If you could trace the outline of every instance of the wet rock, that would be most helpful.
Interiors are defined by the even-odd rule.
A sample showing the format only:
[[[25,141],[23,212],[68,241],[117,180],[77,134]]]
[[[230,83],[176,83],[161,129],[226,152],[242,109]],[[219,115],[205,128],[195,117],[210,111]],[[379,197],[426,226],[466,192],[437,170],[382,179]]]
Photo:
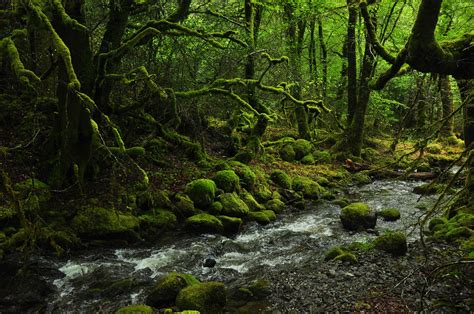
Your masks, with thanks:
[[[188,310],[194,310],[199,311],[202,313],[222,313],[223,309],[226,304],[226,289],[223,283],[217,282],[207,282],[205,283],[201,283],[188,286],[180,291],[176,299],[176,305],[181,311]]]
[[[211,205],[214,200],[216,193],[217,188],[216,184],[213,180],[207,179],[199,179],[191,182],[186,185],[185,193],[189,196],[196,206],[204,209]]]
[[[117,314],[151,314],[155,313],[155,312],[152,307],[145,305],[130,305],[121,308],[114,313]]]
[[[161,307],[170,305],[174,303],[177,296],[180,291],[184,288],[191,285],[196,285],[200,283],[196,278],[191,275],[187,274],[169,273],[156,282],[153,288],[148,295],[146,299],[146,304],[156,307]]]
[[[206,258],[203,264],[203,267],[212,268],[216,265],[217,261],[213,258]]]
[[[220,196],[220,201],[223,207],[222,212],[224,215],[234,217],[245,217],[249,212],[249,208],[245,202],[241,200],[239,196],[235,193],[225,193]]]
[[[405,255],[407,251],[407,242],[405,234],[397,231],[398,232],[388,232],[379,237],[374,240],[374,246],[378,249],[390,253],[395,256]]]
[[[353,231],[358,231],[366,229],[372,229],[376,226],[377,215],[375,211],[369,208],[368,204],[362,203],[352,203],[341,210],[340,218],[341,222],[345,229]]]
[[[216,217],[212,215],[203,213],[202,214],[198,214],[190,217],[185,220],[185,225],[188,230],[200,233],[223,233],[224,227],[221,221]]]

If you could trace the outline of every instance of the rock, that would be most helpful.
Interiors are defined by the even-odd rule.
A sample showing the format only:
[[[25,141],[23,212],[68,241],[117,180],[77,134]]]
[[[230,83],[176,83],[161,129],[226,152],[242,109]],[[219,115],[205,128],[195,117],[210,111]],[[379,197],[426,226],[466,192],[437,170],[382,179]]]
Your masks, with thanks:
[[[285,161],[289,162],[293,162],[294,161],[296,157],[296,153],[292,145],[290,144],[286,144],[288,145],[284,145],[280,150],[280,157]]]
[[[117,314],[151,314],[155,313],[155,312],[152,307],[151,307],[147,305],[130,305],[121,308],[114,313]]]
[[[146,299],[146,304],[150,305],[154,307],[162,307],[174,304],[176,298],[179,292],[184,288],[188,286],[193,285],[199,284],[199,282],[194,276],[187,274],[169,273],[157,281],[151,291],[148,295]]]
[[[224,229],[222,222],[216,217],[212,215],[203,213],[202,214],[198,214],[190,217],[186,219],[185,224],[186,228],[189,230],[200,233],[223,233]]]
[[[140,225],[140,230],[144,229],[149,232],[156,233],[160,231],[167,230],[172,230],[176,227],[177,223],[177,218],[174,213],[167,210],[157,209],[143,214],[138,217]]]
[[[250,211],[260,211],[265,209],[265,208],[262,204],[258,203],[250,193],[244,190],[244,191],[241,192],[240,197],[247,205],[249,207]]]
[[[272,197],[272,193],[268,186],[261,184],[259,184],[256,189],[255,193],[254,194],[258,202],[265,202],[271,199]]]
[[[125,235],[130,235],[131,232],[139,226],[139,221],[137,217],[122,213],[120,211],[112,209],[97,207],[83,207],[72,220],[72,227],[74,231],[78,233],[81,237],[93,239],[97,239],[115,237],[119,238]]]
[[[238,175],[232,170],[222,170],[218,172],[217,172],[213,179],[216,184],[218,188],[222,189],[224,192],[229,193],[237,191],[241,190],[240,189],[240,180]]]
[[[212,268],[216,265],[217,262],[216,261],[214,258],[206,258],[203,264],[203,267]]]
[[[400,212],[398,209],[394,208],[389,208],[383,210],[378,213],[378,216],[382,217],[386,221],[395,221],[399,219],[400,219]]]
[[[245,188],[248,191],[253,192],[256,186],[257,181],[257,177],[255,173],[249,166],[237,161],[231,161],[230,163],[229,161],[229,166],[233,169],[240,179],[240,181],[241,187]]]
[[[267,210],[273,211],[275,213],[282,213],[283,211],[286,207],[285,203],[279,199],[273,199],[269,201],[268,201],[265,206]]]
[[[313,148],[311,143],[307,140],[303,139],[297,139],[292,145],[293,149],[295,153],[295,158],[296,160],[300,160],[305,156],[309,155],[311,152]]]
[[[351,252],[337,246],[332,248],[325,254],[324,260],[327,261],[341,261],[345,263],[352,264],[356,264],[358,261],[356,256],[352,253]]]
[[[271,294],[270,283],[268,280],[262,279],[257,279],[253,281],[252,281],[250,285],[248,286],[248,290],[252,293],[254,297],[258,299],[262,299],[266,297]]]
[[[383,251],[390,253],[395,256],[405,255],[407,251],[407,242],[405,234],[399,231],[390,231],[376,238],[373,243],[376,248]]]
[[[223,226],[225,235],[226,234],[235,234],[239,232],[243,223],[242,219],[235,217],[224,216],[220,215],[222,216],[217,216],[217,217],[221,222]]]
[[[150,192],[148,191],[141,191],[143,192],[139,192],[136,196],[136,205],[140,210],[145,211],[151,210],[154,206],[154,200]]]
[[[209,179],[199,179],[188,183],[186,187],[185,192],[191,199],[194,203],[194,205],[200,208],[204,209],[210,206],[214,200],[217,188],[217,187],[214,181]]]
[[[195,310],[204,313],[222,313],[226,302],[226,290],[224,284],[219,282],[207,282],[205,283],[201,283],[188,286],[180,291],[176,299],[176,305],[181,311],[188,310]]]
[[[345,229],[349,230],[358,231],[366,229],[372,229],[375,227],[377,218],[376,212],[369,208],[368,204],[362,203],[353,203],[341,209],[340,219]]]
[[[249,208],[245,202],[240,199],[236,193],[225,193],[220,196],[220,201],[223,207],[222,212],[223,215],[234,217],[244,217],[250,212]]]
[[[302,158],[300,162],[303,164],[307,165],[311,165],[315,164],[315,160],[312,154],[309,154],[307,155]]]
[[[325,192],[325,189],[321,187],[318,183],[307,177],[302,176],[298,176],[293,179],[292,186],[295,191],[299,191],[303,193],[304,197],[312,199],[319,199],[321,195]]]
[[[169,192],[164,190],[159,190],[153,193],[153,199],[155,206],[156,206],[160,208],[172,209],[173,207],[173,203],[171,202]]]
[[[372,180],[368,174],[367,171],[356,172],[352,177],[352,179],[355,184],[360,185],[368,184],[372,182]]]
[[[177,213],[179,217],[188,217],[196,214],[198,212],[197,211],[194,206],[194,203],[188,195],[180,193],[178,193],[174,196],[175,202],[175,208]]]
[[[292,184],[290,176],[283,171],[279,170],[275,170],[271,173],[270,178],[270,179],[277,185],[283,188],[284,189],[290,189],[292,188]]]
[[[259,223],[259,224],[266,225],[270,223],[271,222],[276,220],[276,213],[271,210],[262,210],[264,211],[254,212],[250,212],[248,216],[249,216],[250,219],[255,221]]]

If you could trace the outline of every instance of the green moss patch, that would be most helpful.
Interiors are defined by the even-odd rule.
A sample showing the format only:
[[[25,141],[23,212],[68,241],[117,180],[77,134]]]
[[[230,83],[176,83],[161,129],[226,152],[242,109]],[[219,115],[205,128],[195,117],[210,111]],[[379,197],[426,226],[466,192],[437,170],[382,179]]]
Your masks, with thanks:
[[[202,214],[198,214],[190,217],[186,219],[185,224],[188,230],[200,233],[223,233],[224,229],[222,222],[216,217],[212,215],[203,213]]]
[[[371,210],[367,204],[358,202],[360,203],[353,203],[345,207],[341,210],[340,219],[345,229],[358,231],[366,229],[371,229],[375,227],[377,218],[375,211]]]
[[[244,217],[250,212],[249,208],[245,202],[241,200],[239,196],[235,193],[225,193],[220,196],[220,201],[223,207],[222,212],[223,215],[234,217]]]
[[[319,199],[321,195],[325,192],[325,189],[318,184],[318,183],[307,177],[302,176],[298,176],[293,179],[292,185],[294,190],[303,193],[304,197],[312,199]]]
[[[273,221],[275,221],[277,217],[276,216],[275,212],[271,210],[262,210],[264,211],[254,212],[250,212],[248,216],[249,218],[250,219],[255,221],[259,223],[259,224],[266,225]]]
[[[216,184],[218,188],[222,189],[225,192],[229,193],[240,190],[240,180],[238,175],[232,170],[222,170],[218,172],[217,172],[213,179]]]
[[[389,208],[383,210],[378,213],[378,216],[382,217],[385,221],[395,221],[399,219],[400,219],[400,212],[398,209],[394,208]]]
[[[194,276],[187,274],[169,273],[157,281],[148,295],[146,299],[146,304],[156,307],[162,307],[174,304],[176,298],[179,292],[184,288],[190,285],[199,284],[199,282]]]
[[[150,314],[155,313],[152,307],[151,307],[147,305],[130,305],[121,308],[114,313],[117,314]]]
[[[219,282],[207,282],[188,286],[180,291],[176,299],[176,305],[181,310],[195,310],[204,313],[221,313],[226,303],[226,290],[224,284]]]
[[[285,189],[291,189],[292,187],[292,181],[289,175],[284,172],[285,171],[279,170],[275,170],[271,173],[270,178],[276,185],[277,185]]]
[[[207,207],[211,205],[214,200],[216,192],[217,187],[214,181],[209,179],[199,179],[191,182],[186,186],[185,192],[191,199],[197,207],[205,209]]]
[[[407,244],[406,235],[402,232],[397,231],[395,232],[390,231],[376,238],[373,242],[375,248],[386,252],[390,253],[395,256],[401,256],[406,254],[407,250]]]

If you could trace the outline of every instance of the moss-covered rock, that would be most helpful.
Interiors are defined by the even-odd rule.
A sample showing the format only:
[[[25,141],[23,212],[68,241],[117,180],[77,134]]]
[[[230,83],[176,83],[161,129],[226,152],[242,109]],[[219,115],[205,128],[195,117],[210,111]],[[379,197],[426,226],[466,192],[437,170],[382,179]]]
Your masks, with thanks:
[[[158,209],[154,210],[143,214],[138,217],[140,224],[140,229],[148,230],[153,232],[157,232],[167,230],[172,230],[176,227],[177,223],[177,218],[175,214],[170,211],[166,210]]]
[[[305,156],[300,160],[302,161],[299,161],[303,164],[307,165],[311,165],[315,164],[315,160],[313,155],[311,154],[309,154]]]
[[[254,195],[255,195],[257,201],[260,202],[264,203],[271,199],[272,197],[272,193],[270,189],[266,185],[262,184],[258,184],[255,191]]]
[[[422,195],[431,195],[435,194],[440,193],[442,192],[444,187],[442,184],[434,183],[426,183],[415,187],[413,190],[414,193]]]
[[[26,199],[30,193],[34,194],[37,198],[39,202],[45,202],[49,201],[51,197],[50,188],[47,184],[37,179],[29,178],[15,184],[14,189],[20,193],[20,198]]]
[[[241,200],[239,196],[235,193],[225,193],[220,196],[220,201],[223,207],[222,212],[223,215],[234,217],[244,217],[250,212],[249,208],[245,202]]]
[[[372,181],[372,180],[368,174],[367,171],[360,171],[362,172],[355,173],[352,178],[353,182],[358,185],[362,185],[371,183]]]
[[[277,185],[285,189],[291,189],[292,187],[292,181],[289,175],[284,172],[285,171],[279,170],[275,170],[271,173],[270,178],[276,185]]]
[[[115,314],[151,314],[155,313],[155,312],[152,307],[151,307],[147,305],[130,305],[123,307],[116,311]]]
[[[249,166],[237,161],[231,161],[230,163],[229,161],[229,166],[233,169],[240,179],[240,185],[248,191],[253,192],[256,186],[257,181],[257,177],[255,173]]]
[[[395,221],[399,219],[400,219],[400,212],[398,209],[394,208],[389,208],[383,210],[378,213],[378,216],[382,217],[385,221]]]
[[[357,257],[352,253],[340,247],[336,246],[337,247],[333,247],[326,252],[324,259],[326,261],[341,261],[345,263],[354,264],[358,263]]]
[[[252,281],[250,285],[248,286],[248,290],[253,294],[254,298],[259,299],[265,298],[266,297],[271,294],[270,286],[270,282],[268,280],[262,279],[257,279],[253,281]]]
[[[369,208],[368,204],[362,203],[353,203],[341,209],[340,219],[345,229],[358,231],[366,229],[371,229],[375,227],[377,218],[376,212]]]
[[[240,190],[240,180],[238,175],[232,170],[222,170],[217,172],[213,179],[216,184],[218,188],[222,189],[225,192],[229,193]]]
[[[153,193],[152,194],[154,205],[160,208],[170,209],[173,208],[173,204],[171,201],[170,196],[168,191],[163,190],[159,190]]]
[[[434,231],[436,227],[447,223],[449,221],[444,217],[435,217],[429,221],[428,228],[430,231]]]
[[[332,160],[332,156],[330,152],[325,150],[319,150],[321,151],[317,151],[313,152],[313,155],[316,162],[323,163],[330,163]]]
[[[209,209],[209,212],[214,215],[220,214],[222,212],[223,206],[221,202],[217,201],[212,203]]]
[[[296,160],[300,160],[305,156],[310,155],[313,148],[312,145],[308,140],[302,139],[297,139],[292,145],[293,149],[295,153],[295,158]]]
[[[239,232],[243,224],[243,222],[241,218],[225,216],[219,215],[221,216],[217,216],[217,217],[221,222],[223,226],[224,232],[226,234],[235,234]]]
[[[390,253],[395,256],[401,256],[406,254],[407,250],[407,242],[405,234],[402,232],[397,231],[395,232],[390,231],[376,238],[373,243],[376,249],[378,249]]]
[[[146,304],[156,307],[162,307],[174,304],[176,298],[179,292],[184,288],[190,285],[199,284],[199,282],[196,278],[191,275],[187,274],[179,274],[174,272],[166,275],[157,281],[148,295],[146,299]]]
[[[175,202],[175,210],[177,214],[180,218],[183,217],[188,217],[196,214],[197,212],[196,207],[195,209],[194,203],[188,195],[180,193],[178,193],[174,196]]]
[[[188,286],[180,291],[176,299],[176,305],[181,310],[196,310],[202,313],[222,313],[226,302],[226,290],[224,284],[219,282],[207,282]]]
[[[282,213],[286,206],[284,202],[279,199],[272,199],[265,204],[266,209],[274,212],[278,214],[281,213]]]
[[[72,220],[72,226],[73,230],[83,237],[96,239],[100,238],[117,237],[124,234],[128,234],[139,226],[139,221],[137,217],[122,213],[116,210],[112,209],[97,207],[83,207]]]
[[[288,162],[292,162],[294,161],[296,157],[296,153],[292,145],[290,144],[286,144],[281,148],[279,152],[281,159]]]
[[[333,202],[333,203],[341,207],[342,208],[347,206],[351,203],[350,202],[349,200],[345,198],[340,198],[342,199],[338,199],[334,201]]]
[[[269,224],[271,222],[276,220],[276,213],[271,210],[262,210],[264,211],[254,212],[250,212],[248,216],[251,220],[255,221],[260,224],[265,225]]]
[[[136,194],[136,207],[143,211],[147,211],[152,209],[154,206],[154,200],[152,195],[149,190],[145,191],[142,191]]]
[[[319,199],[321,195],[325,192],[325,189],[321,187],[318,183],[307,177],[302,176],[298,176],[293,179],[292,185],[294,190],[298,191],[303,193],[304,197],[312,199]]]
[[[185,192],[191,199],[194,203],[194,205],[200,208],[204,209],[212,204],[214,200],[217,188],[217,187],[214,181],[209,179],[199,179],[188,183],[186,187]]]
[[[442,151],[442,145],[439,143],[430,143],[432,144],[428,144],[425,148],[425,151],[432,154],[440,154]]]
[[[245,203],[249,207],[250,211],[257,211],[264,210],[265,208],[263,205],[256,201],[254,197],[248,192],[244,190],[244,191],[241,192],[240,197]]]
[[[203,214],[198,214],[190,217],[185,220],[185,225],[188,230],[200,233],[223,233],[224,229],[222,222],[216,217],[210,214],[202,213]]]

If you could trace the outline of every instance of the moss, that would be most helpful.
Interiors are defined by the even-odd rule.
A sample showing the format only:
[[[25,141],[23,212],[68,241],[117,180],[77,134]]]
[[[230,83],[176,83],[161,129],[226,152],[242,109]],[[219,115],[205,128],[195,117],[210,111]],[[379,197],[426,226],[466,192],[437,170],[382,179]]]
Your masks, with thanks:
[[[352,242],[352,243],[348,245],[347,249],[351,251],[368,251],[373,249],[374,248],[374,244],[371,242]]]
[[[222,222],[224,233],[227,234],[235,234],[239,232],[243,224],[243,222],[241,218],[225,216],[220,215],[216,217]]]
[[[22,198],[26,199],[29,195],[31,193],[37,196],[39,202],[45,202],[49,201],[51,197],[50,188],[47,184],[37,179],[30,178],[23,181],[16,183],[14,189],[20,193]]]
[[[301,159],[301,163],[307,165],[311,165],[315,164],[315,160],[313,156],[314,155],[309,154],[305,156]]]
[[[444,236],[444,240],[445,239],[450,242],[453,242],[461,238],[466,238],[466,239],[474,235],[474,231],[464,226],[458,226],[454,227],[454,226],[450,228],[449,229]]]
[[[313,156],[316,162],[321,163],[330,163],[332,160],[332,156],[330,152],[325,150],[319,150],[321,151],[317,151],[313,152]]]
[[[406,254],[407,250],[407,242],[406,237],[404,233],[399,231],[394,232],[390,231],[376,238],[373,243],[374,243],[375,248],[386,252],[390,253],[395,256],[401,256]]]
[[[118,236],[121,234],[126,233],[135,229],[139,226],[139,221],[136,217],[126,214],[121,213],[113,209],[110,209],[98,207],[83,207],[76,215],[72,221],[72,228],[81,236],[89,238],[99,238],[113,236]]]
[[[321,176],[317,176],[319,177],[315,178],[315,182],[316,182],[320,185],[324,187],[326,187],[330,185],[330,181],[326,178]]]
[[[282,160],[289,162],[293,162],[294,161],[296,157],[296,153],[294,150],[292,145],[289,144],[285,145],[281,148],[279,153]]]
[[[2,225],[6,224],[7,222],[12,220],[16,217],[16,213],[15,212],[12,208],[0,206],[0,223],[2,223]]]
[[[190,285],[199,284],[199,282],[196,278],[191,275],[187,274],[179,274],[174,272],[166,275],[157,281],[148,295],[146,299],[146,304],[156,307],[162,307],[174,304],[176,298],[179,292],[184,288]]]
[[[292,184],[290,176],[283,171],[281,170],[275,170],[271,173],[270,178],[276,185],[277,185],[285,189],[290,189],[292,188]]]
[[[284,202],[279,199],[273,199],[269,201],[268,201],[265,206],[267,210],[270,210],[276,213],[282,213],[286,206]]]
[[[262,210],[264,211],[254,212],[250,212],[248,216],[249,216],[250,219],[255,221],[259,223],[259,224],[266,225],[270,223],[271,222],[276,220],[276,215],[274,211],[270,210]]]
[[[333,203],[341,207],[342,208],[348,206],[350,202],[349,201],[348,199],[344,198],[336,200]]]
[[[146,211],[151,210],[154,206],[154,201],[152,196],[150,192],[148,191],[145,191],[137,193],[136,198],[136,206],[140,209],[144,211]]]
[[[448,220],[444,217],[436,217],[432,219],[431,219],[428,225],[428,229],[433,232],[436,227],[437,226],[443,225],[443,224],[447,223]]]
[[[442,145],[438,143],[431,143],[425,147],[425,149],[428,153],[435,154],[440,154],[442,151]]]
[[[152,307],[145,305],[129,305],[124,307],[123,307],[116,311],[115,314],[150,314],[155,313],[155,312]]]
[[[358,261],[356,256],[352,253],[340,247],[336,246],[337,247],[333,247],[326,252],[324,259],[326,261],[341,261],[345,263],[352,264],[356,264]]]
[[[297,139],[292,145],[293,149],[295,153],[295,158],[296,160],[300,160],[305,156],[310,154],[313,148],[311,143],[307,140],[303,139]]]
[[[266,297],[271,294],[270,286],[270,282],[268,280],[262,279],[256,279],[248,286],[248,290],[250,290],[254,297],[258,299],[261,299]]]
[[[181,310],[196,310],[205,313],[222,313],[226,302],[226,290],[223,283],[215,282],[207,282],[188,286],[180,291],[176,299],[176,305]]]
[[[241,199],[246,203],[250,210],[251,211],[257,211],[264,210],[265,208],[262,204],[258,203],[250,193],[244,190],[240,195]]]
[[[158,190],[152,194],[153,200],[154,203],[157,207],[170,209],[173,208],[173,203],[171,202],[169,192],[164,190]]]
[[[357,230],[370,229],[375,227],[377,217],[375,212],[369,208],[368,204],[362,203],[353,203],[341,209],[340,219],[345,229],[352,230]]]
[[[175,198],[175,209],[181,218],[182,217],[188,217],[193,215],[197,213],[197,212],[194,206],[194,202],[190,199],[190,197],[184,194],[178,193],[177,193],[174,198]]]
[[[464,146],[464,142],[463,140],[458,138],[457,136],[453,135],[447,138],[446,139],[447,144],[454,146],[458,146],[462,147]]]
[[[240,199],[236,193],[225,193],[220,196],[220,201],[223,206],[222,213],[227,216],[236,217],[245,217],[249,212],[249,208],[245,202]]]
[[[254,194],[256,198],[259,202],[265,202],[271,199],[272,197],[272,193],[268,186],[261,184],[259,184],[256,189],[255,194]]]
[[[395,221],[399,219],[400,219],[400,212],[398,209],[394,208],[389,208],[381,211],[377,214],[380,216],[386,221]]]
[[[211,204],[210,209],[209,208],[210,213],[215,215],[221,213],[223,208],[223,206],[221,202],[217,201]]]
[[[196,206],[203,209],[211,205],[214,200],[216,192],[217,187],[214,181],[209,179],[199,179],[191,182],[186,185],[185,193],[189,196]]]
[[[339,261],[350,264],[357,264],[358,260],[356,256],[352,253],[348,252],[344,252],[333,259],[335,261]]]
[[[177,218],[175,214],[167,210],[158,209],[144,214],[139,216],[138,218],[140,222],[140,228],[150,229],[151,228],[159,230],[171,230],[175,228],[177,223]]]
[[[344,254],[344,250],[340,247],[336,246],[337,247],[333,247],[326,252],[324,259],[325,261],[329,261],[332,260],[338,256],[342,254]]]
[[[213,179],[216,184],[218,188],[222,189],[225,192],[229,193],[240,190],[240,180],[236,173],[232,170],[222,170],[218,172],[217,172]]]
[[[298,176],[293,179],[292,185],[294,190],[298,191],[303,193],[304,197],[312,199],[318,199],[325,191],[325,189],[321,187],[318,183],[307,177],[302,176]]]
[[[257,177],[254,171],[248,166],[240,162],[236,161],[231,161],[230,163],[229,161],[229,166],[233,169],[240,179],[241,186],[246,189],[246,190],[251,192],[254,191],[257,181]]]
[[[222,223],[217,217],[208,214],[202,213],[203,214],[198,214],[190,217],[186,219],[185,224],[187,229],[195,232],[202,233],[221,233],[225,230]]]
[[[367,171],[360,171],[362,172],[355,173],[352,177],[353,182],[358,185],[368,184],[372,182],[372,180],[368,174]]]

